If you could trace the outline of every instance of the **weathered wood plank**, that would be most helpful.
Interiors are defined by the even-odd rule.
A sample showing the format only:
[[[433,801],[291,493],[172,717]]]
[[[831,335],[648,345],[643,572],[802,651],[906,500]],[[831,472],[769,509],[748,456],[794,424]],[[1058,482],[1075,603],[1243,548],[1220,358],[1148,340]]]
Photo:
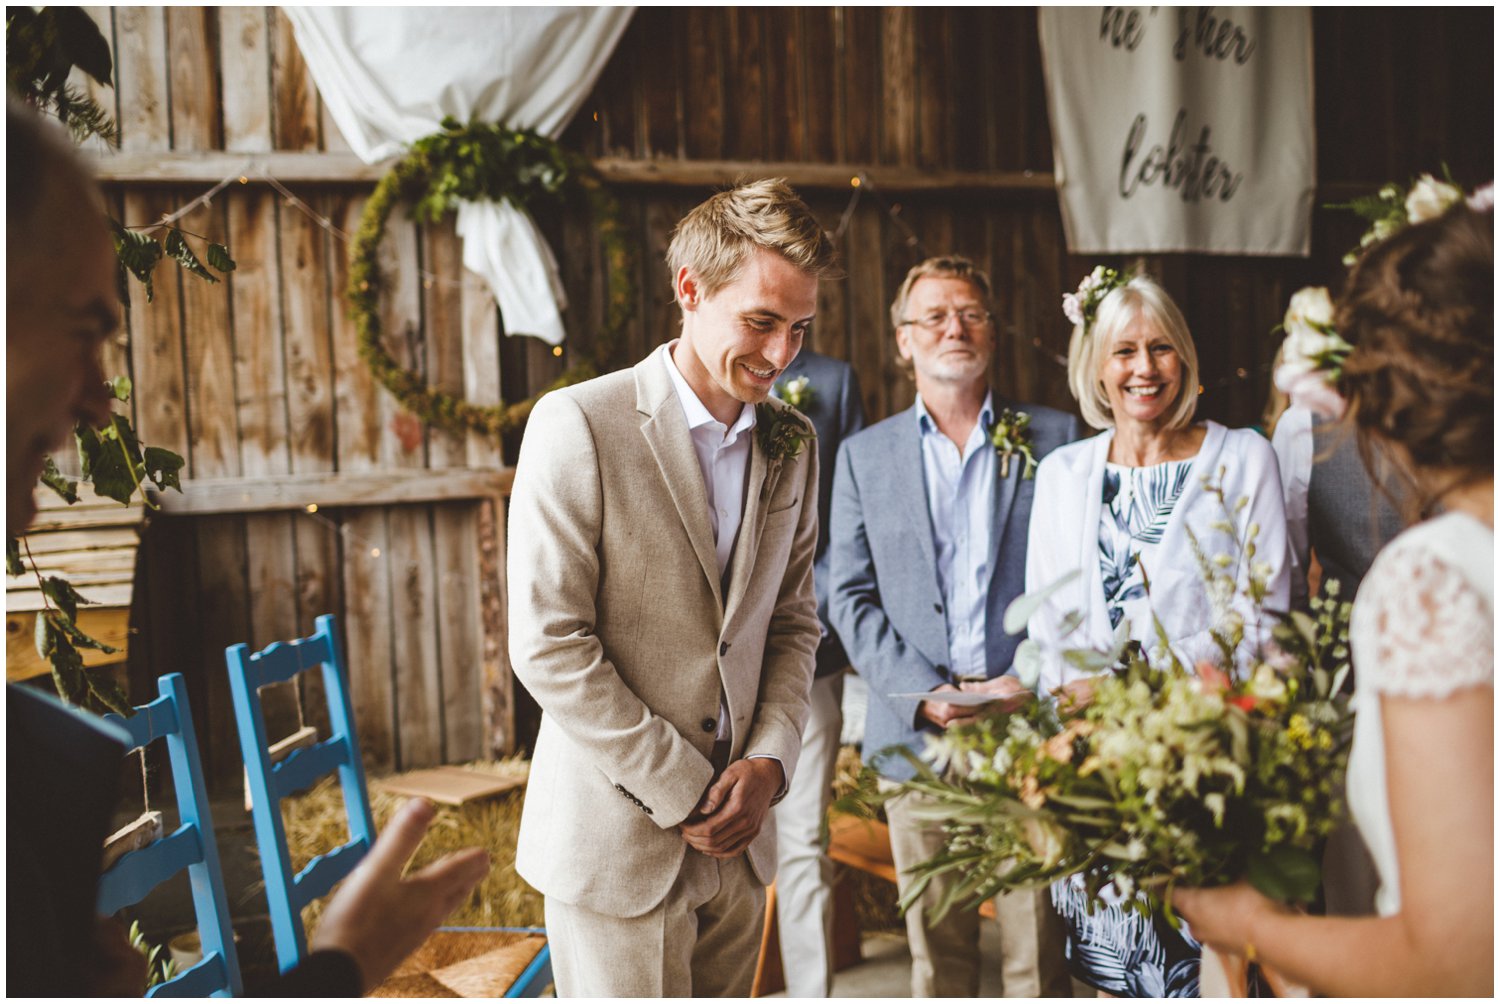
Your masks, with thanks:
[[[152,494],[164,516],[179,516],[304,510],[312,505],[314,511],[347,508],[379,507],[486,498],[508,494],[514,475],[513,469],[492,470],[463,468],[403,469],[368,469],[337,472],[312,472],[304,474],[269,474],[243,478],[184,480],[182,492]],[[75,514],[65,510],[48,518],[53,525],[109,525],[109,510]],[[127,522],[123,516],[115,522]]]
[[[433,505],[438,641],[436,660],[442,692],[443,758],[449,762],[476,759],[484,754],[483,682],[484,676],[481,607],[478,505]]]
[[[319,113],[316,89],[296,42],[290,19],[278,8],[268,8],[271,40],[271,54],[273,129],[273,146],[277,149],[300,150],[317,150],[319,146]]]
[[[236,348],[231,326],[230,291],[226,283],[208,281],[178,268],[173,262],[164,262],[157,271],[180,272],[187,379],[187,412],[194,476],[231,477],[242,473],[239,449]],[[195,210],[180,221],[181,229],[227,245],[225,208],[222,200],[216,205]],[[189,242],[195,253],[205,252],[204,243],[190,237]],[[267,257],[274,260],[274,245]]]
[[[235,352],[233,370],[236,382],[235,406],[225,412],[238,418],[240,450],[247,474],[284,473],[289,470],[285,380],[281,341],[282,315],[280,291],[281,249],[278,244],[276,198],[265,191],[235,190],[228,202],[231,248],[240,266],[230,277]]]
[[[330,339],[333,362],[334,409],[337,432],[336,457],[338,469],[348,472],[367,471],[379,467],[379,447],[381,420],[380,395],[384,394],[359,355],[357,330],[349,314],[345,293],[348,283],[348,249],[340,245],[330,256],[328,266],[330,297]],[[348,233],[356,232],[366,197],[335,193],[331,196],[330,216],[336,226]]]
[[[221,145],[221,129],[217,57],[217,17],[214,8],[195,6],[172,6],[167,8],[167,24],[173,148],[179,150],[213,149]]]
[[[116,85],[120,95],[118,124],[122,151],[166,150],[171,148],[171,130],[167,65],[166,11],[160,7],[120,7],[115,9],[115,55]]]
[[[721,40],[726,19],[725,8],[694,6],[679,9],[677,16],[684,24],[686,86],[682,87],[684,143],[684,157],[698,159],[716,159],[723,156],[725,103],[723,84]]]
[[[845,263],[848,274],[850,329],[850,360],[859,372],[867,416],[872,423],[890,414],[887,389],[891,375],[886,368],[891,351],[885,344],[891,337],[887,314],[881,254],[881,215],[873,207],[861,206],[855,213],[849,229],[850,241]]]
[[[839,121],[838,108],[836,14],[831,8],[806,7],[798,9],[803,44],[801,56],[805,83],[804,119],[806,128],[805,154],[809,160],[821,163],[835,162],[845,159],[836,126]]]
[[[737,160],[754,161],[767,157],[766,138],[765,82],[763,25],[760,9],[751,7],[728,7],[724,42],[725,148],[728,155]]]
[[[392,598],[387,512],[378,508],[350,513],[344,521],[343,594],[346,600],[344,625],[351,695],[362,754],[369,768],[388,771],[395,768],[395,695],[393,670],[391,602]]]
[[[429,506],[395,508],[389,512],[389,573],[392,583],[391,609],[392,653],[395,675],[395,701],[399,769],[431,766],[442,762],[443,712],[442,674],[438,656],[438,634],[441,624],[435,595],[432,514]]]
[[[162,262],[156,269],[154,302],[148,303],[142,286],[130,279],[131,304],[127,312],[132,356],[132,369],[138,390],[136,396],[137,431],[146,443],[168,449],[190,459],[185,410],[187,402],[183,344],[180,332],[180,279],[176,265]],[[149,223],[175,207],[173,190],[144,189],[125,193],[123,223],[128,226]]]
[[[422,295],[427,339],[429,382],[434,389],[463,396],[465,392],[462,292],[464,283],[478,278],[465,272],[462,263],[462,247],[451,218],[425,228],[426,268],[429,275],[423,279]],[[464,466],[467,453],[467,435],[434,428],[429,431],[429,462],[436,466]]]
[[[314,219],[294,207],[282,206],[279,213],[281,257],[282,342],[286,368],[286,419],[292,470],[297,472],[332,471],[336,465],[333,366],[329,311],[343,308],[340,298],[330,304],[330,297],[340,294],[328,288],[328,256],[344,249],[331,250],[329,233],[321,226],[329,205],[322,193],[309,193],[303,201],[319,219]]]
[[[507,608],[505,574],[505,529],[506,507],[498,497],[491,503],[478,506],[480,610],[483,634],[482,671],[484,725],[483,746],[486,756],[512,754],[518,747],[515,681],[508,655],[506,618]]]
[[[125,661],[130,643],[128,607],[118,607],[111,609],[80,609],[76,623],[80,630],[103,643],[119,650],[115,654],[93,649],[81,649],[84,667],[107,665]],[[51,664],[37,653],[34,642],[36,611],[6,613],[6,678],[9,683],[51,673]]]
[[[200,629],[200,649],[194,654],[202,672],[198,689],[203,692],[208,715],[198,727],[207,753],[205,767],[211,791],[223,794],[237,790],[242,782],[243,760],[238,748],[237,729],[224,663],[225,646],[251,640],[247,586],[249,578],[247,547],[242,516],[208,517],[196,523],[197,555],[197,594],[182,598],[190,605]]]
[[[271,67],[267,9],[263,7],[226,6],[218,8],[223,115],[224,149],[236,152],[263,152],[272,149],[272,116],[270,94]]]
[[[915,162],[917,131],[915,13],[912,8],[881,8],[880,58],[881,74],[881,160],[886,163],[910,164]]]

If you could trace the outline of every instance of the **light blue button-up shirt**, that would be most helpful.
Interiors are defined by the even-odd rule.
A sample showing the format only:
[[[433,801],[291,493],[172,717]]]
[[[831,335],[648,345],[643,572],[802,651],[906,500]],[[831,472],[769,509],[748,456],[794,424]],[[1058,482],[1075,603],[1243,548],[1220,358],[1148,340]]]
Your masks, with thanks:
[[[985,677],[988,673],[985,626],[989,578],[988,560],[992,515],[997,476],[996,455],[986,435],[993,422],[992,396],[987,393],[976,425],[962,451],[940,431],[918,395],[915,407],[920,434],[921,453],[939,585],[943,596],[951,671],[955,677]]]

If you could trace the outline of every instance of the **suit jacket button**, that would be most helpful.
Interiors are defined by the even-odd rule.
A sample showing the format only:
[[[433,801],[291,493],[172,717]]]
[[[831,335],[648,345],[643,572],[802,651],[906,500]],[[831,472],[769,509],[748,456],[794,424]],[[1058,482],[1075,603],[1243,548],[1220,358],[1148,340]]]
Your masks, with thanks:
[[[700,722],[701,727],[704,732],[712,732],[716,731],[717,723],[716,719],[712,718],[705,718]]]
[[[934,612],[941,614],[943,611],[943,606],[939,603],[935,603],[933,606]]]
[[[719,652],[721,657],[725,655],[728,651],[730,647],[730,643],[726,642],[721,642]]]

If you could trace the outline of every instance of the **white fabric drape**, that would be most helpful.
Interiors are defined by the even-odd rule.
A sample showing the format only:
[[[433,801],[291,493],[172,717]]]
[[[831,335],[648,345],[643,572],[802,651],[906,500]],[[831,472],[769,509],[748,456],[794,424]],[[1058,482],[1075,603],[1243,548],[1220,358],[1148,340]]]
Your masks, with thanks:
[[[1305,8],[1187,7],[1043,7],[1038,14],[1059,198],[1069,248],[1073,253],[1180,252],[1307,256],[1316,176],[1313,104],[1311,13]]]
[[[369,164],[400,154],[407,144],[438,131],[445,115],[466,122],[476,119],[532,128],[552,139],[559,135],[590,90],[626,27],[634,8],[350,7],[286,7],[299,46],[328,111],[354,152]],[[560,312],[566,304],[554,257],[526,212],[509,203],[462,203],[456,227],[464,242],[463,264],[484,278],[500,305],[508,334],[532,334],[556,346],[565,337]]]

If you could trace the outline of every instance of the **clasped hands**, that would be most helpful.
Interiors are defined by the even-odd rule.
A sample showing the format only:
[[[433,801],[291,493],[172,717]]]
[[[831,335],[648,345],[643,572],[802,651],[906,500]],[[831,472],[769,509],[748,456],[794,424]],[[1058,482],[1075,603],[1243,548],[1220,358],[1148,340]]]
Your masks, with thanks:
[[[771,758],[759,757],[734,761],[708,787],[695,810],[677,827],[683,838],[692,848],[717,859],[731,859],[742,853],[759,833],[770,805],[783,783],[783,769],[779,761]]]

